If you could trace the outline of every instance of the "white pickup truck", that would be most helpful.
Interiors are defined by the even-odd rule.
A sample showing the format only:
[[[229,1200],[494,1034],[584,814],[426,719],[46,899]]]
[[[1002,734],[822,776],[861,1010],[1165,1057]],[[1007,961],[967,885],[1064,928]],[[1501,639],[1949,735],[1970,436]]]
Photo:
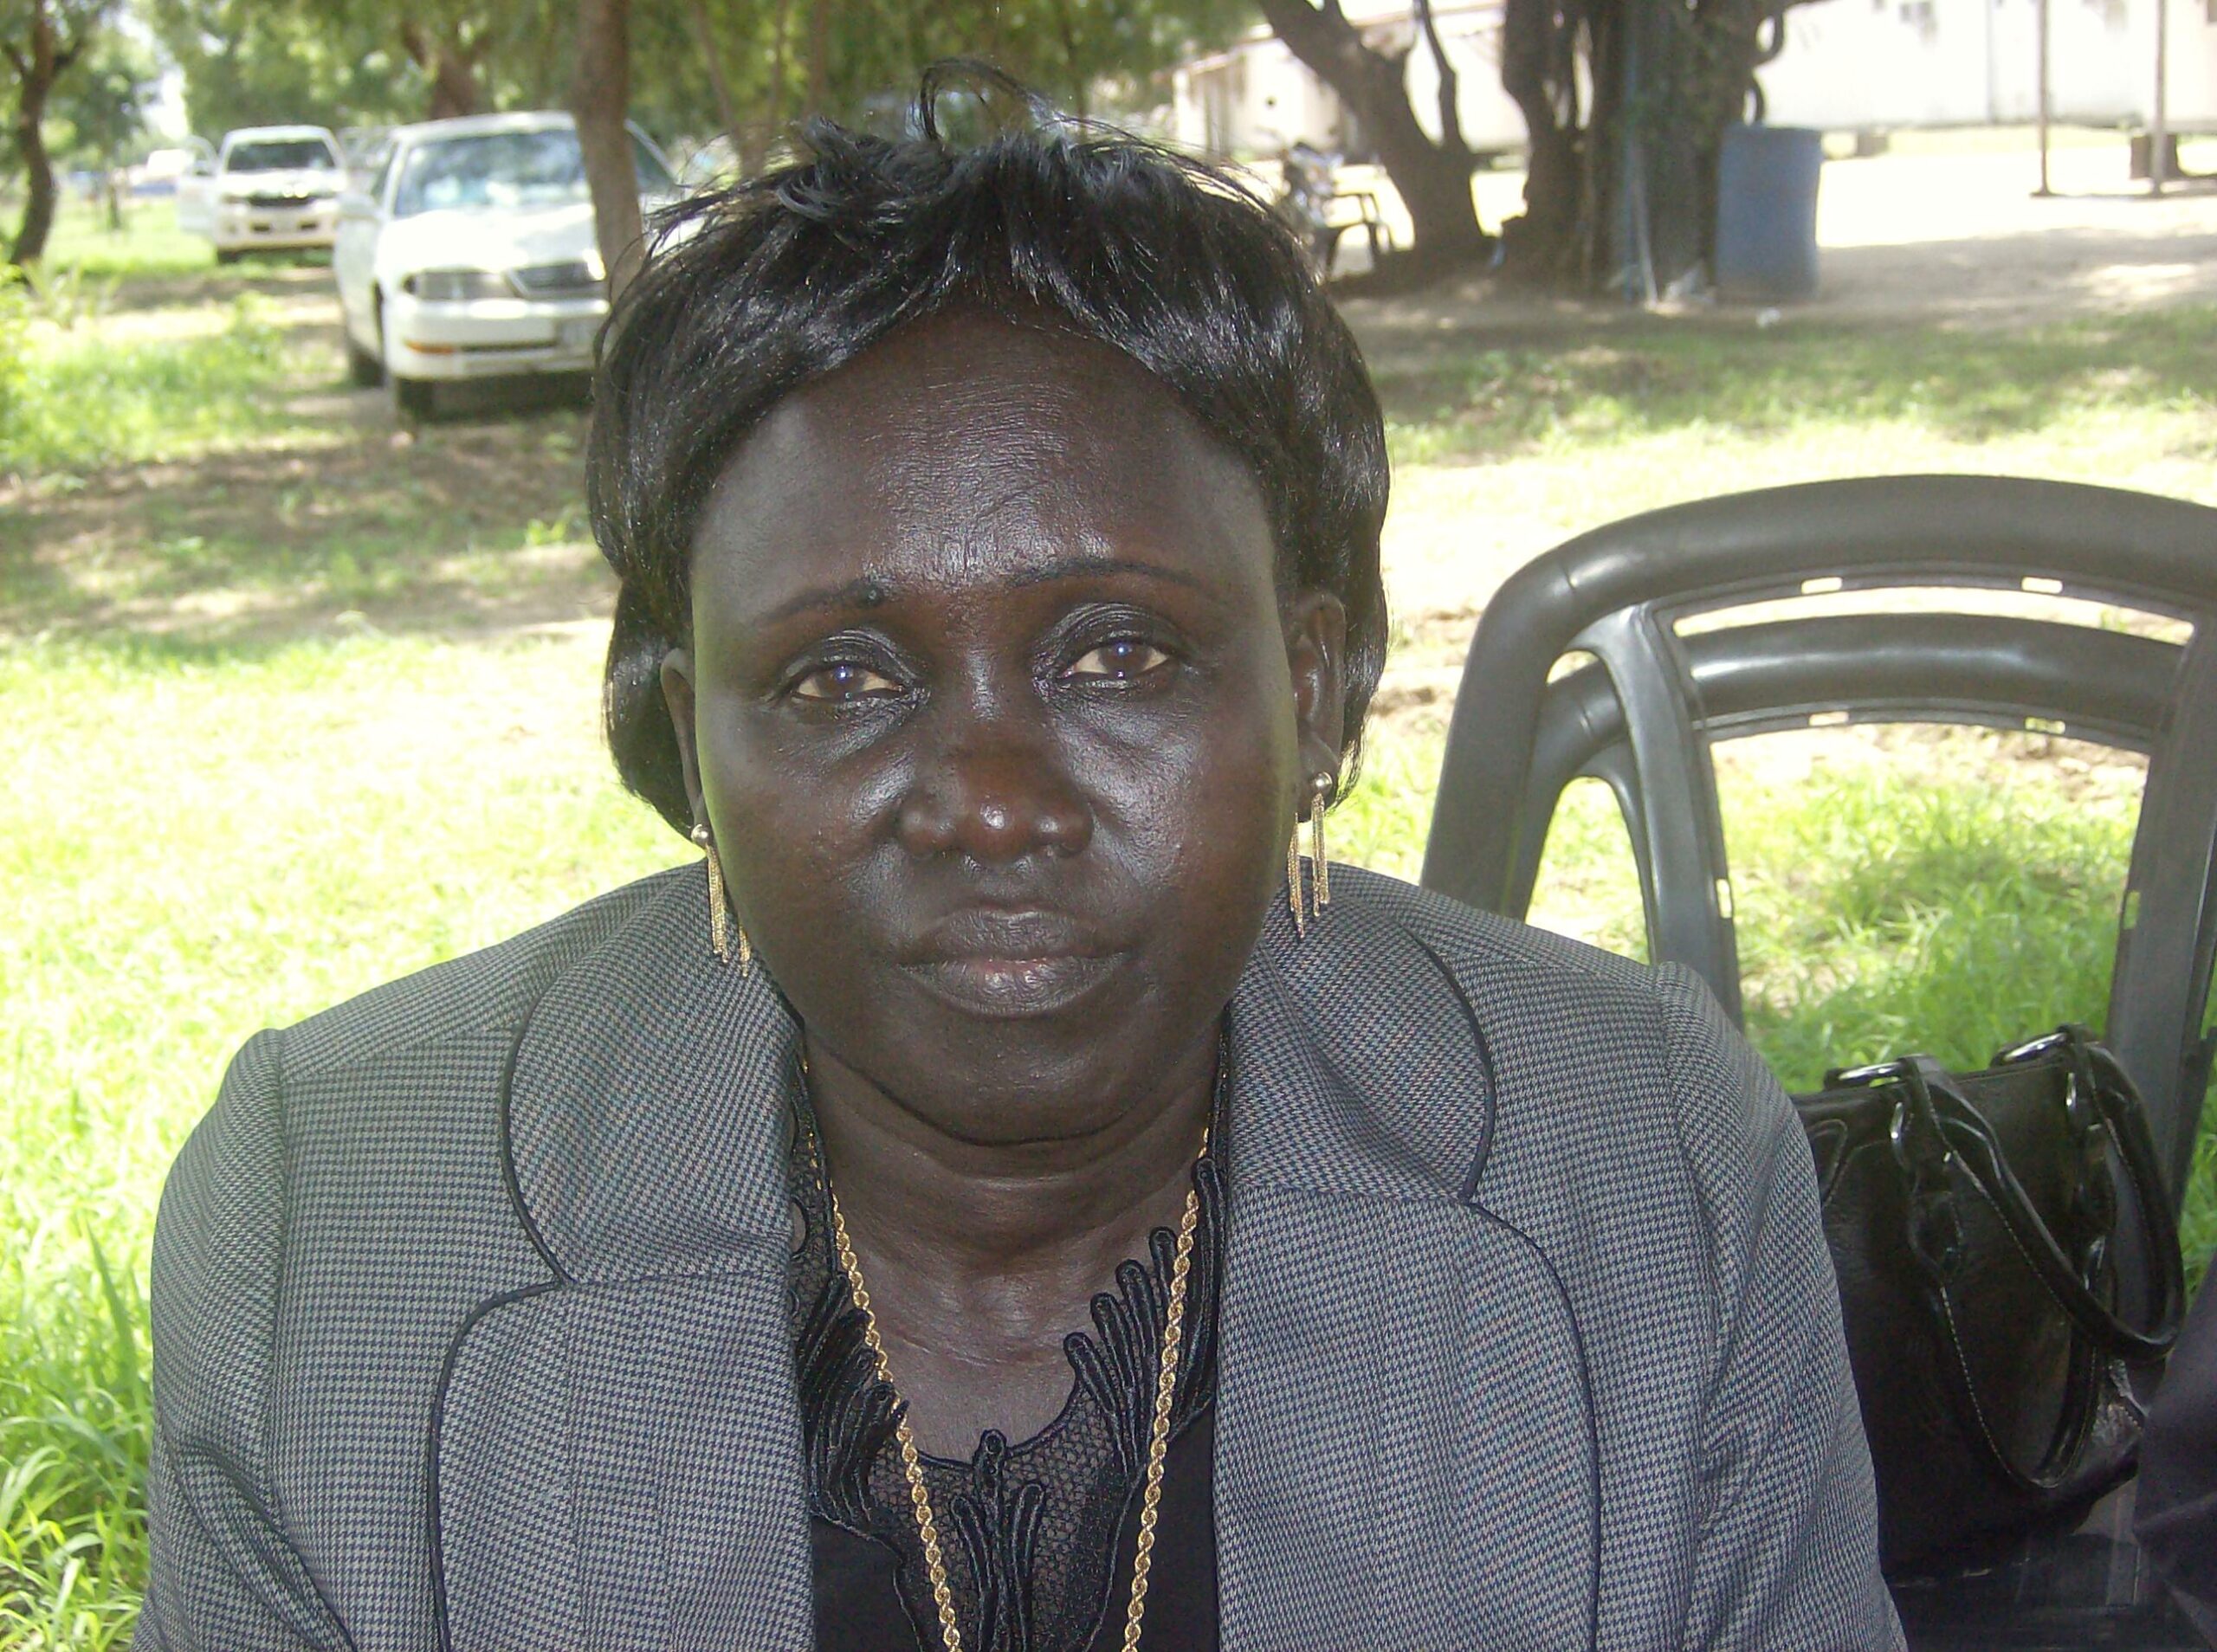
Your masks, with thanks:
[[[337,198],[345,188],[346,174],[340,148],[330,131],[313,125],[244,128],[228,132],[212,161],[200,160],[178,184],[177,209],[179,229],[210,238],[218,262],[231,262],[249,251],[330,248],[337,228]]]

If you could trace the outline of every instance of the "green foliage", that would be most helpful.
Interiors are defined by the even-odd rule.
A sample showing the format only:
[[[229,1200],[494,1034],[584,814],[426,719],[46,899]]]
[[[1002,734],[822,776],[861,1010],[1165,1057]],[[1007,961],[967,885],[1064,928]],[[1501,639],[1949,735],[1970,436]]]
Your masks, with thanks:
[[[165,51],[184,74],[186,112],[194,130],[213,140],[233,127],[294,121],[332,126],[383,124],[423,118],[426,82],[393,34],[346,10],[258,0],[143,0],[143,12]]]
[[[902,5],[890,30],[867,22],[863,7],[834,8],[841,26],[831,40],[832,113],[857,116],[870,95],[889,94],[897,100],[913,92],[921,69],[938,58],[966,55],[984,58],[1080,114],[1091,113],[1093,91],[1098,82],[1121,83],[1129,101],[1135,84],[1167,68],[1187,50],[1227,43],[1252,19],[1251,7],[1220,0],[970,0],[967,3]]]
[[[55,142],[55,152],[65,158],[98,168],[116,167],[151,146],[145,132],[145,103],[158,81],[159,70],[145,44],[112,31],[100,35],[84,62],[57,86],[48,118],[57,119],[62,133]]]
[[[1081,111],[1101,82],[1144,102],[1137,89],[1191,48],[1228,42],[1249,20],[1243,0],[918,0],[861,5],[848,0],[650,0],[631,9],[632,114],[681,148],[738,126],[749,164],[759,164],[776,134],[805,113],[864,119],[913,93],[921,68],[943,56],[980,55]],[[548,107],[566,102],[572,78],[572,6],[559,0],[144,0],[151,23],[184,75],[193,127],[211,137],[231,126],[278,120],[311,120],[337,127],[419,119],[430,113],[432,79],[423,54],[443,51],[464,68],[482,108]]]
[[[20,173],[27,185],[22,219],[9,243],[6,257],[10,263],[35,266],[42,254],[50,223],[46,213],[55,188],[53,155],[46,146],[46,120],[59,112],[51,106],[57,94],[68,98],[85,73],[87,53],[102,40],[124,0],[0,0],[0,123],[10,134],[0,167],[0,182]]]

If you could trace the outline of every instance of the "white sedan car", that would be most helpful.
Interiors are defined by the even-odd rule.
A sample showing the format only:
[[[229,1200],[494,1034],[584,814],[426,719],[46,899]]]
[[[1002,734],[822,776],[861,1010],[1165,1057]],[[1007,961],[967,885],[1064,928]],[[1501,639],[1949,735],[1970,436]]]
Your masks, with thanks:
[[[211,239],[219,262],[229,262],[251,251],[328,248],[333,242],[339,197],[345,177],[341,152],[331,132],[318,126],[291,126],[238,129],[227,133],[213,159],[197,159],[178,184],[177,207],[179,229]]]
[[[587,370],[594,336],[606,312],[605,282],[578,136],[567,113],[465,117],[405,126],[391,134],[368,190],[344,197],[333,258],[352,375],[359,384],[390,383],[398,411],[410,418],[434,413],[438,384],[466,379]],[[650,210],[677,190],[662,156],[634,131],[634,152],[643,208]]]

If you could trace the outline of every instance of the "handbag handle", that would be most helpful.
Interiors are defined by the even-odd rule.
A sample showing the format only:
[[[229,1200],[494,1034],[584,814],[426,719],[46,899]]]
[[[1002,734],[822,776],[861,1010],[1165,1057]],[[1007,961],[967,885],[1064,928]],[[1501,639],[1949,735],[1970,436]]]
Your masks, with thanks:
[[[1946,1068],[1927,1056],[1908,1056],[1901,1066],[1930,1097],[1942,1137],[2002,1218],[2043,1284],[2081,1332],[2106,1355],[2137,1363],[2161,1359],[2175,1344],[2183,1312],[2184,1285],[2178,1233],[2138,1094],[2122,1066],[2081,1028],[2070,1027],[2005,1055],[2000,1065],[2026,1060],[2059,1047],[2069,1047],[2075,1055],[2072,1084],[2091,1084],[2092,1097],[2114,1141],[2136,1206],[2157,1289],[2151,1325],[2144,1328],[2127,1324],[2083,1282],[2011,1169],[1991,1128]]]
[[[2156,1162],[2142,1101],[2127,1073],[2082,1027],[2069,1027],[1997,1056],[1994,1066],[2007,1066],[2067,1046],[2072,1055],[2072,1113],[2083,1120],[2089,1102],[2108,1130],[2140,1214],[2157,1289],[2151,1326],[2129,1326],[2086,1287],[2015,1176],[1990,1126],[1945,1066],[1921,1055],[1827,1077],[1827,1085],[1895,1083],[1900,1087],[1891,1132],[1894,1156],[1909,1184],[1909,1246],[1928,1275],[1929,1307],[1950,1356],[1943,1364],[1946,1382],[1968,1432],[1998,1474],[2025,1493],[2045,1494],[2067,1484],[2092,1430],[2095,1390],[2082,1372],[2042,1467],[2029,1473],[2013,1462],[1993,1435],[1958,1333],[1948,1287],[1962,1255],[1962,1232],[1945,1183],[1949,1161],[1960,1165],[1998,1212],[2033,1272],[2080,1333],[2104,1358],[2141,1361],[2162,1358],[2176,1340],[2185,1291],[2175,1221]]]

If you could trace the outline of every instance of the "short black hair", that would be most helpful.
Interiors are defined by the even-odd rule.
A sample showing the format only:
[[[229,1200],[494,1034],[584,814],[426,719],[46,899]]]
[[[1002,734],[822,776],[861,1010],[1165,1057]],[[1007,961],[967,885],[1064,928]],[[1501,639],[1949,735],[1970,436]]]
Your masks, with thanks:
[[[887,139],[815,121],[793,162],[731,189],[695,196],[656,221],[646,267],[622,294],[603,336],[588,455],[588,503],[598,543],[621,582],[604,687],[606,731],[621,778],[682,833],[691,810],[658,677],[664,655],[690,639],[689,562],[699,518],[711,488],[746,436],[780,399],[846,363],[900,326],[959,307],[1050,323],[1116,348],[1159,380],[1256,475],[1271,519],[1283,586],[1329,591],[1346,607],[1344,750],[1351,771],[1385,655],[1387,628],[1379,552],[1389,477],[1380,410],[1352,334],[1322,292],[1299,243],[1264,204],[1220,171],[1121,133],[1068,121],[1017,91],[1021,114],[973,144],[950,141],[935,118],[947,91],[945,68],[927,74],[908,135]]]

